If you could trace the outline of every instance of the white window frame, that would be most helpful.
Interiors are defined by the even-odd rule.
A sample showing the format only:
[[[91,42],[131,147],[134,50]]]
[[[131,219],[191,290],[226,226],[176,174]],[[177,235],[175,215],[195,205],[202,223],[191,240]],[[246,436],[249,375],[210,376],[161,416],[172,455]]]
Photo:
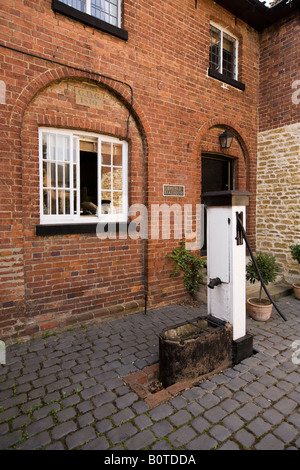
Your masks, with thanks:
[[[210,22],[210,27],[212,26],[219,30],[221,32],[220,47],[219,67],[220,68],[216,71],[223,75],[223,41],[224,33],[231,37],[235,42],[235,65],[233,73],[233,78],[234,80],[238,80],[238,72],[239,56],[238,51],[239,53],[239,41],[237,37],[235,36],[230,32],[223,27],[222,28],[219,24],[212,22]]]
[[[105,222],[128,222],[128,143],[120,139],[108,136],[74,130],[65,130],[53,128],[39,128],[39,165],[40,187],[40,224],[81,224]],[[44,189],[43,180],[43,151],[42,140],[43,133],[55,135],[70,136],[70,202],[71,214],[44,214],[43,199],[43,193]],[[122,144],[122,212],[114,214],[101,214],[101,207],[101,143],[104,142]],[[80,154],[79,141],[88,141],[97,142],[97,166],[98,172],[97,176],[98,194],[98,210],[96,215],[86,216],[80,214]],[[77,141],[77,182],[77,214],[73,212],[74,192],[75,190],[73,180],[73,167],[74,161],[73,157],[74,145],[74,141]],[[110,190],[103,189],[106,193]],[[110,193],[113,194],[112,188]]]

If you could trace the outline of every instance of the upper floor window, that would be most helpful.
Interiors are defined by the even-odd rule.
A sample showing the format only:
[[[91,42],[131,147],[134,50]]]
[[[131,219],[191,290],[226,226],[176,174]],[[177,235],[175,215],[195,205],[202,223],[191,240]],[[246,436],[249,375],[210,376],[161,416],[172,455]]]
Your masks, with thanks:
[[[66,4],[73,8],[97,18],[102,20],[115,26],[120,27],[120,0],[61,0],[61,2]]]
[[[237,80],[238,78],[238,43],[237,39],[227,33],[223,30],[218,27],[211,25],[210,30],[210,68],[227,77]]]
[[[52,7],[53,11],[60,13],[85,24],[92,27],[110,34],[124,40],[128,40],[128,32],[122,28],[122,22],[121,13],[123,0],[52,0]]]
[[[229,34],[224,29],[214,24],[210,24],[210,40],[209,63],[208,75],[222,82],[230,85],[241,90],[245,90],[245,85],[238,80],[238,71],[239,67],[238,60],[238,55],[239,43],[237,38]]]
[[[126,222],[128,207],[127,187],[128,183],[127,168],[127,142],[111,137],[67,130],[49,129],[40,129],[40,216],[41,224],[89,223],[108,222]]]

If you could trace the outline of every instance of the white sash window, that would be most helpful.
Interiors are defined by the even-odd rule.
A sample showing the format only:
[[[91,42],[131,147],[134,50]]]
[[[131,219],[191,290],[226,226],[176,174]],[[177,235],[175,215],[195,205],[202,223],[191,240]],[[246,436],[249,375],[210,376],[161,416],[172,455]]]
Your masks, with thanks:
[[[40,213],[41,223],[96,223],[100,221],[126,222],[128,210],[127,166],[128,156],[128,147],[127,142],[110,137],[72,131],[62,131],[54,129],[40,129]]]
[[[223,75],[232,79],[237,80],[238,78],[238,40],[234,37],[230,35],[224,30],[217,25],[211,24],[210,29],[210,68]]]

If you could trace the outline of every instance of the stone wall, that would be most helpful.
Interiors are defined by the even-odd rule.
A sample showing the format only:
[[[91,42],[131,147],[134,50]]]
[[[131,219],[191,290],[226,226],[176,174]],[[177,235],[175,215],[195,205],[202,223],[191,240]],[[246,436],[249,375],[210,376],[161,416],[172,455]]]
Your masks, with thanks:
[[[257,249],[274,255],[282,269],[282,277],[287,283],[300,278],[300,267],[291,257],[289,246],[296,243],[300,243],[300,214],[299,207],[300,185],[300,123],[258,133],[258,142],[257,194]]]

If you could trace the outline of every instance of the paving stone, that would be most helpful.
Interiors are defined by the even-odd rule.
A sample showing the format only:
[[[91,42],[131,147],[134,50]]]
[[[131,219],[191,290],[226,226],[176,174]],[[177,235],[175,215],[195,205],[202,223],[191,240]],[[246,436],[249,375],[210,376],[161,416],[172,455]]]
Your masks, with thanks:
[[[162,439],[157,442],[152,446],[152,450],[159,451],[171,451],[172,449],[172,448],[166,441]]]
[[[151,428],[151,429],[156,436],[160,438],[163,437],[164,437],[169,434],[174,430],[173,426],[167,421],[165,419],[154,424]]]
[[[114,444],[116,444],[125,441],[128,437],[132,436],[137,433],[137,428],[135,427],[130,423],[126,423],[114,429],[113,429],[107,433],[107,436],[110,441]]]
[[[210,409],[204,413],[204,417],[212,423],[216,423],[222,420],[227,414],[225,410],[219,406],[217,406]]]
[[[21,430],[17,430],[13,432],[11,432],[3,436],[0,436],[0,450],[4,450],[8,448],[10,448],[19,442],[22,437],[22,432]]]
[[[261,410],[262,409],[253,403],[248,403],[243,407],[239,409],[236,410],[236,413],[244,419],[248,421],[252,420],[252,419],[258,415]]]
[[[178,448],[186,444],[196,437],[196,433],[190,426],[184,425],[174,432],[169,435],[168,438],[170,442],[173,447]]]
[[[53,439],[56,440],[60,439],[64,437],[72,432],[74,432],[78,429],[74,421],[67,421],[65,422],[57,425],[52,429],[51,434]]]
[[[248,449],[253,445],[255,441],[255,437],[250,433],[244,429],[242,429],[237,432],[237,433],[234,434],[234,439],[238,441],[242,446],[244,449]]]
[[[109,444],[105,437],[103,436],[101,436],[91,441],[87,444],[82,446],[81,449],[84,450],[106,450],[109,448]]]
[[[190,413],[189,413],[185,410],[181,410],[174,414],[175,415],[170,416],[170,421],[176,426],[180,426],[186,423],[191,420],[192,417]]]
[[[259,443],[254,446],[256,450],[282,450],[284,449],[284,445],[282,441],[277,438],[272,434],[267,434]]]
[[[278,402],[274,405],[274,408],[283,414],[289,415],[297,406],[297,403],[294,401],[286,397],[284,397]]]
[[[134,412],[129,408],[126,408],[121,411],[113,415],[112,418],[112,419],[116,426],[120,425],[120,424],[130,420],[131,419],[135,416]]]
[[[143,414],[139,416],[138,416],[134,419],[135,425],[139,427],[138,428],[142,430],[151,426],[152,425],[152,421],[151,420],[147,415]]]
[[[131,392],[129,393],[116,399],[115,402],[116,406],[120,409],[122,409],[130,406],[136,401],[139,399],[138,395],[135,393]]]
[[[240,417],[235,413],[232,414],[223,419],[223,424],[229,429],[234,432],[244,426],[244,421],[240,419]]]
[[[215,426],[209,430],[209,434],[215,439],[222,442],[228,438],[231,434],[231,433],[225,426],[219,425],[217,425]]]
[[[168,404],[162,404],[151,410],[151,412],[149,413],[153,420],[158,421],[158,420],[166,418],[166,417],[171,415],[174,411],[174,409]]]
[[[68,449],[70,450],[78,448],[85,444],[90,440],[94,439],[96,437],[95,430],[90,426],[88,426],[78,431],[73,434],[66,437],[66,442],[65,440]]]
[[[155,442],[155,438],[153,434],[152,434],[150,430],[144,430],[136,435],[125,442],[125,447],[129,450],[139,450],[149,446]]]
[[[263,413],[262,417],[267,420],[267,421],[273,425],[279,424],[284,418],[284,416],[276,410],[274,409],[270,409]]]
[[[218,444],[216,440],[206,434],[203,434],[190,442],[186,447],[187,450],[211,450],[216,448]]]
[[[263,420],[263,419],[259,417],[252,421],[251,423],[247,424],[247,428],[254,434],[259,437],[265,434],[271,429],[271,425],[267,422]]]
[[[299,430],[295,429],[295,427],[288,423],[284,422],[277,427],[277,428],[273,430],[273,433],[281,439],[285,444],[292,442],[298,434]]]
[[[195,402],[194,402],[187,405],[186,408],[193,416],[198,416],[203,413],[204,409],[204,408],[197,403]]]
[[[23,442],[18,446],[16,447],[20,450],[38,450],[43,448],[47,445],[51,443],[51,438],[48,432],[45,431]]]
[[[51,416],[47,417],[39,420],[27,426],[27,432],[29,437],[35,435],[51,428],[55,425]]]
[[[274,402],[278,401],[279,399],[283,397],[285,393],[284,390],[282,390],[275,386],[272,386],[264,392],[262,394],[264,397]]]

